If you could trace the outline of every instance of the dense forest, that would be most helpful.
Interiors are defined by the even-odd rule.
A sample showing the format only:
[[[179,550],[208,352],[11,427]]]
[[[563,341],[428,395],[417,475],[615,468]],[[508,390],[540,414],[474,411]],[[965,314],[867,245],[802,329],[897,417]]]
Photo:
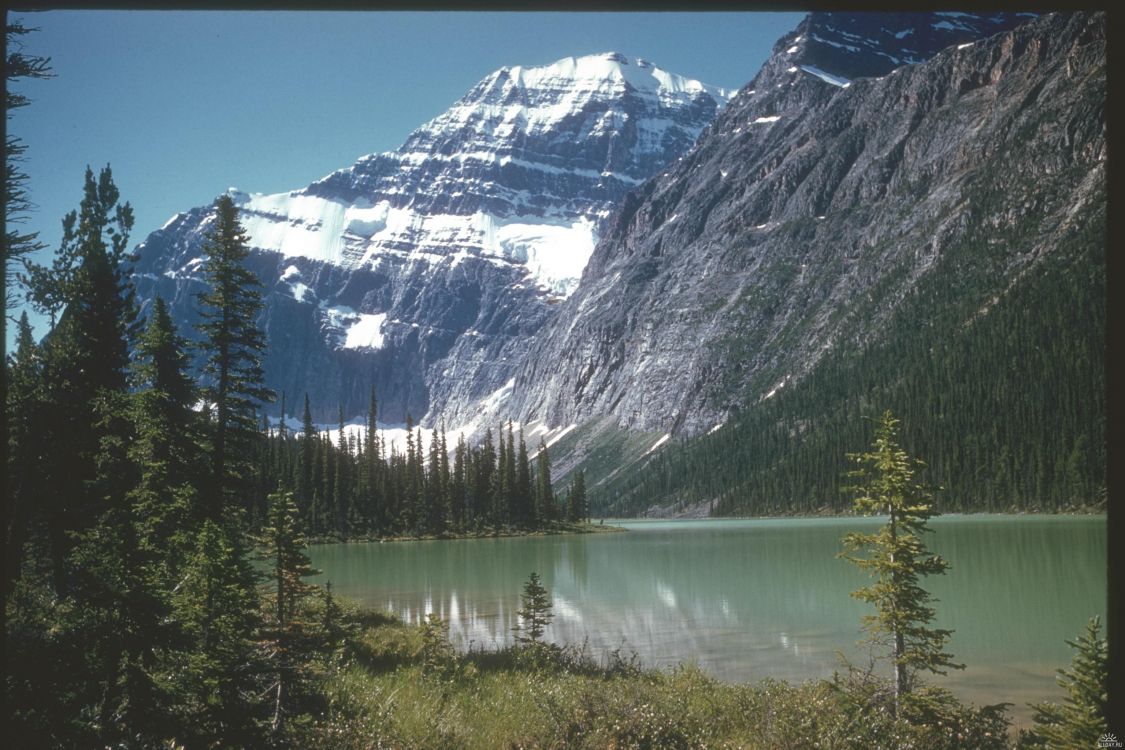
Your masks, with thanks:
[[[842,490],[847,453],[863,443],[868,419],[887,407],[904,419],[903,445],[927,460],[926,480],[938,488],[937,505],[945,512],[1053,511],[1105,506],[1105,208],[1096,202],[1076,216],[1054,252],[1030,265],[1012,286],[998,294],[991,280],[1008,264],[1024,233],[1036,230],[1032,221],[997,236],[996,230],[970,232],[966,241],[947,250],[891,317],[867,339],[841,342],[808,375],[760,401],[747,403],[713,434],[671,443],[649,459],[602,482],[590,476],[590,501],[593,512],[630,516],[654,506],[681,507],[704,503],[717,515],[838,512],[849,507]],[[851,315],[870,322],[888,302],[877,295],[857,301]],[[1000,175],[993,186],[978,186],[977,216],[1003,186]]]
[[[578,471],[561,499],[554,497],[547,446],[541,441],[534,456],[529,456],[522,431],[516,434],[511,423],[497,430],[499,440],[494,442],[492,428],[486,430],[480,445],[470,446],[461,435],[451,451],[445,431],[431,430],[427,447],[421,429],[408,417],[404,452],[384,440],[376,427],[377,398],[373,389],[364,429],[348,431],[341,416],[336,439],[313,424],[306,395],[300,435],[291,434],[284,419],[273,429],[264,417],[261,433],[258,490],[254,496],[256,518],[265,516],[268,493],[278,486],[294,488],[303,528],[312,535],[345,538],[380,536],[436,536],[512,529],[525,531],[555,528],[559,522],[585,521],[587,513],[583,475]]]

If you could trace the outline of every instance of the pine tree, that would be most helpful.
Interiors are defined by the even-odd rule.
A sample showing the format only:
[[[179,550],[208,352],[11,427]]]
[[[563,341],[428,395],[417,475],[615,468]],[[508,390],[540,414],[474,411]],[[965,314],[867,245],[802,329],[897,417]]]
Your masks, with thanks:
[[[365,422],[365,431],[363,437],[363,457],[361,473],[364,478],[364,491],[360,499],[363,509],[363,516],[367,524],[379,529],[385,528],[386,523],[379,491],[379,466],[381,459],[377,444],[377,421],[378,411],[375,387],[371,385],[369,407]]]
[[[295,683],[303,677],[303,665],[310,657],[312,626],[301,619],[301,604],[316,588],[302,580],[315,574],[305,550],[306,545],[298,530],[297,508],[291,492],[279,491],[271,493],[267,524],[261,539],[262,556],[271,566],[270,586],[272,590],[268,610],[270,617],[265,626],[275,683],[272,687],[274,698],[272,729],[276,735],[281,732],[292,701]]]
[[[516,628],[516,642],[527,645],[537,645],[542,637],[545,629],[553,619],[551,601],[547,591],[543,586],[537,572],[532,572],[524,586],[521,596],[521,607],[517,612],[520,621]]]
[[[34,340],[28,317],[25,311],[19,319],[15,351],[9,356],[6,371],[8,375],[7,405],[9,418],[7,434],[3,436],[7,451],[5,476],[7,499],[3,504],[3,563],[0,604],[7,601],[14,581],[19,577],[31,528],[37,509],[36,499],[43,490],[39,468],[46,459],[42,431],[38,429],[38,418],[42,411],[42,353]]]
[[[0,496],[3,508],[0,520],[0,564],[4,565],[0,586],[0,632],[4,632],[7,619],[7,603],[11,583],[16,577],[26,532],[28,491],[30,487],[25,480],[17,485],[18,475],[12,471],[15,465],[10,449],[17,449],[25,459],[33,449],[23,424],[35,401],[21,403],[27,391],[12,399],[8,389],[15,386],[15,372],[10,386],[8,368],[0,367],[0,459]],[[0,339],[7,345],[7,316],[15,301],[8,296],[12,280],[12,263],[46,246],[38,240],[38,232],[21,232],[19,226],[26,222],[33,207],[27,186],[29,177],[20,166],[26,152],[26,144],[9,130],[6,134],[4,152],[5,237],[0,250],[0,273],[3,279],[3,288],[0,292]],[[24,53],[20,38],[32,31],[17,20],[6,22],[6,112],[9,123],[14,111],[30,103],[29,98],[18,92],[13,84],[22,79],[44,79],[52,76],[49,58]],[[6,663],[6,642],[0,638],[0,664]],[[17,340],[23,337],[26,318],[24,314]],[[33,343],[27,324],[28,341]],[[17,342],[17,361],[32,362],[19,359]]]
[[[538,515],[541,521],[549,522],[555,520],[558,514],[552,487],[548,450],[545,441],[541,438],[539,449],[536,459],[536,503],[538,510]]]
[[[514,493],[514,502],[518,511],[519,522],[525,528],[537,528],[538,522],[535,503],[532,494],[531,474],[527,450],[522,429],[519,436],[519,447],[516,462]]]
[[[476,525],[480,525],[486,522],[495,523],[493,516],[493,506],[490,501],[493,493],[496,456],[495,446],[493,440],[491,428],[487,428],[482,445],[472,462],[473,468],[472,496],[471,509]]]
[[[503,428],[498,429],[498,441],[497,463],[494,471],[491,476],[492,480],[490,490],[492,522],[497,527],[509,523],[510,497],[511,486],[507,469],[510,449],[505,437]]]
[[[888,522],[875,534],[849,533],[844,537],[845,557],[876,578],[876,583],[853,592],[854,597],[875,605],[877,614],[863,617],[872,642],[888,645],[894,672],[895,712],[900,711],[904,700],[913,688],[916,672],[923,670],[944,675],[946,669],[962,669],[944,649],[952,634],[950,630],[930,627],[936,611],[929,605],[934,598],[920,586],[919,577],[945,573],[949,566],[944,559],[927,551],[923,538],[929,519],[936,515],[928,491],[913,481],[914,471],[922,462],[911,458],[898,445],[898,420],[887,410],[876,422],[876,434],[871,452],[848,456],[857,468],[848,474],[861,482],[856,489],[855,510],[860,514],[886,513]],[[858,557],[855,552],[866,552],[868,556]]]
[[[187,373],[188,361],[185,341],[177,335],[163,299],[156,297],[148,324],[137,345],[134,375],[138,390],[133,400],[133,418],[137,437],[130,449],[130,457],[141,469],[138,483],[129,493],[133,514],[139,525],[139,543],[161,562],[165,584],[170,589],[189,547],[194,543],[193,531],[203,517],[198,506],[196,479],[199,475],[200,431],[198,417],[192,408],[197,400],[197,388]]]
[[[216,520],[245,502],[244,494],[250,491],[251,449],[257,434],[256,406],[273,400],[273,393],[265,388],[261,360],[266,345],[265,336],[255,323],[262,307],[258,279],[243,265],[249,253],[246,234],[239,223],[235,204],[228,194],[216,199],[214,227],[206,241],[203,274],[210,289],[199,295],[202,321],[197,327],[203,337],[201,346],[207,357],[203,371],[209,382],[205,395],[215,411],[211,431],[212,484],[205,496],[207,516]]]
[[[302,422],[302,436],[300,444],[300,457],[297,478],[297,487],[296,494],[300,517],[307,530],[311,530],[311,511],[313,503],[314,485],[314,468],[316,464],[316,439],[317,432],[312,420],[308,395],[306,392],[304,402],[304,408]]]
[[[207,519],[198,533],[194,550],[185,567],[183,578],[173,597],[174,615],[189,644],[173,671],[184,736],[188,747],[249,747],[262,745],[257,730],[257,720],[261,717],[260,690],[263,669],[253,637],[259,623],[255,573],[250,565],[243,542],[237,531]]]
[[[351,489],[351,478],[349,473],[351,456],[345,426],[343,406],[341,404],[338,410],[338,426],[337,457],[334,469],[334,488],[333,495],[336,501],[335,516],[333,520],[334,529],[345,539],[349,532],[347,523],[350,513],[349,501]]]
[[[34,207],[27,188],[28,176],[20,166],[26,152],[26,145],[21,138],[8,131],[5,141],[4,165],[5,177],[5,240],[0,251],[4,282],[2,311],[5,317],[13,302],[7,296],[12,279],[11,261],[24,258],[29,254],[45,247],[38,239],[38,232],[24,233],[19,231],[18,226],[26,222]],[[6,24],[6,105],[7,121],[11,121],[14,111],[30,104],[30,99],[17,91],[13,85],[21,79],[45,79],[53,77],[49,57],[25,54],[20,38],[34,30],[15,20]],[[6,335],[6,318],[0,322],[0,334]]]
[[[47,500],[48,522],[57,587],[64,588],[63,567],[72,539],[68,532],[92,526],[101,506],[95,481],[99,475],[97,461],[105,440],[126,441],[124,411],[115,400],[124,397],[127,388],[128,340],[135,317],[132,288],[122,267],[133,221],[130,204],[121,203],[108,166],[95,179],[92,169],[86,169],[83,199],[77,212],[71,211],[64,220],[64,235],[51,269],[28,263],[31,274],[29,297],[37,308],[54,316],[66,308],[44,344],[45,409],[41,428],[52,445],[49,463],[43,468],[51,479]]]
[[[568,517],[571,522],[580,522],[586,520],[588,516],[587,503],[584,473],[580,468],[576,473],[572,481],[568,495]]]
[[[466,502],[467,488],[467,478],[470,474],[467,462],[467,448],[463,434],[458,434],[451,480],[451,515],[455,529],[462,532],[467,524],[467,506]]]
[[[516,465],[517,451],[514,438],[513,423],[509,420],[507,433],[507,448],[502,466],[504,478],[503,485],[505,496],[501,501],[507,523],[520,522],[520,509],[517,494],[518,489]]]
[[[1071,748],[1097,747],[1099,741],[1108,730],[1109,708],[1108,695],[1109,665],[1107,640],[1098,638],[1099,618],[1095,617],[1089,620],[1083,633],[1074,641],[1066,641],[1075,651],[1070,670],[1058,670],[1057,682],[1067,695],[1063,704],[1043,703],[1033,705],[1035,727],[1025,736],[1021,737],[1020,747],[1031,749],[1067,750]]]

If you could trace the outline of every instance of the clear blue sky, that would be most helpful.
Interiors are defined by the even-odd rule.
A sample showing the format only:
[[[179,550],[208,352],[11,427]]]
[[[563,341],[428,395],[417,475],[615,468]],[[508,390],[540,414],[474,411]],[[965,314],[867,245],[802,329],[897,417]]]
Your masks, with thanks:
[[[34,101],[13,116],[8,129],[27,143],[31,198],[39,207],[30,224],[52,248],[59,241],[61,216],[78,205],[85,166],[111,165],[122,195],[137,212],[133,241],[138,242],[177,212],[208,203],[229,186],[264,193],[300,188],[366,154],[396,149],[414,128],[443,111],[479,80],[500,66],[546,64],[560,58],[613,50],[647,59],[665,69],[715,85],[738,89],[755,75],[777,38],[800,23],[800,13],[626,13],[49,11],[15,16],[40,31],[24,36],[26,53],[50,56],[56,78],[17,84]]]

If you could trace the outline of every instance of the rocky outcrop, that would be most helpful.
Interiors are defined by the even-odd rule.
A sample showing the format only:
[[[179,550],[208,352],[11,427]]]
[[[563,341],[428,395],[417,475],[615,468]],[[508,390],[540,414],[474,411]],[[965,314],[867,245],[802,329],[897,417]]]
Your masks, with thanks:
[[[839,14],[815,14],[778,44],[760,74],[739,93],[689,154],[627,197],[584,271],[581,283],[535,343],[515,380],[509,407],[517,416],[563,426],[612,413],[620,427],[683,434],[706,433],[734,411],[766,398],[799,379],[837,346],[876,339],[889,316],[953,243],[964,242],[970,226],[990,226],[987,282],[997,296],[1053,250],[1060,233],[1077,231],[1068,218],[1083,204],[1105,195],[1105,25],[1103,15],[1055,14],[1017,25],[1023,18],[930,14],[898,21],[870,16],[846,24]],[[890,39],[913,44],[909,52],[891,52]],[[1033,223],[1016,242],[1004,230]],[[984,40],[979,35],[1016,26]]]

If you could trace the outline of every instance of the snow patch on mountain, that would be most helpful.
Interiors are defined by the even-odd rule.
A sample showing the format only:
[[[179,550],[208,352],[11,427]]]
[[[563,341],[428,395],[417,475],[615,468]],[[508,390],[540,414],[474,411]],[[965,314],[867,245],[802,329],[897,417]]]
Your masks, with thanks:
[[[831,74],[815,66],[809,65],[801,65],[800,68],[805,71],[828,83],[845,89],[851,85],[851,81],[845,78]]]

